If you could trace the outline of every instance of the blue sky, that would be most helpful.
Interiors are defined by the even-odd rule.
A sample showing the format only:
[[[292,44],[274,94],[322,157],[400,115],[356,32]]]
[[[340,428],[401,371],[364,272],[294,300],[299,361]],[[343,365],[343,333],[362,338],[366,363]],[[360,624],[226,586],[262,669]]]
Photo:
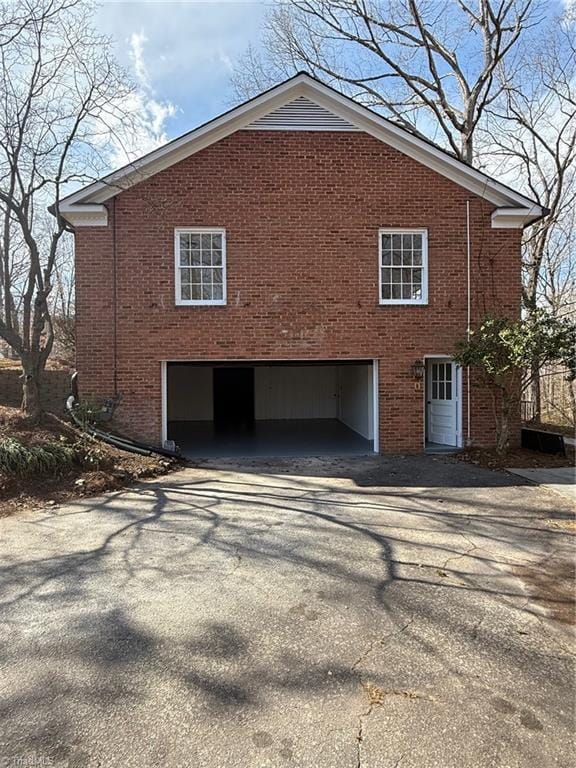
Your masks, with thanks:
[[[230,77],[234,61],[245,51],[249,43],[258,44],[260,25],[266,10],[265,2],[197,2],[193,0],[177,2],[167,0],[141,1],[104,0],[96,18],[97,28],[114,38],[117,58],[136,78],[145,91],[158,119],[158,126],[167,138],[173,138],[219,114],[231,106],[233,97],[230,85]]]
[[[261,25],[267,10],[275,0],[229,0],[225,2],[218,0],[103,0],[96,16],[96,24],[101,31],[113,38],[117,59],[133,74],[139,89],[129,108],[143,116],[141,130],[131,135],[128,158],[125,149],[111,157],[111,166],[116,167],[199,125],[229,109],[234,102],[230,79],[234,65],[250,43],[257,48],[262,34]],[[539,9],[551,13],[575,4],[576,0],[547,0]]]

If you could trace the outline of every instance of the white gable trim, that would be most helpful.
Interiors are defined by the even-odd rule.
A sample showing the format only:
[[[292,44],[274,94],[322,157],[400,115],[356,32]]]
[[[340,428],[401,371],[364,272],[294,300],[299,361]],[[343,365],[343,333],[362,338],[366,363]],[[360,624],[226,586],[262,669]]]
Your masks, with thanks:
[[[80,214],[87,204],[101,204],[120,192],[161,171],[239,130],[253,128],[255,123],[260,123],[257,129],[262,130],[261,120],[268,115],[281,113],[282,108],[303,97],[343,121],[371,135],[497,206],[517,209],[517,226],[524,226],[545,214],[545,210],[533,201],[471,167],[445,152],[316,80],[305,73],[301,73],[202,126],[150,153],[142,158],[66,197],[60,204],[60,213],[74,226],[103,224],[84,224],[80,216],[76,216],[77,224],[72,221],[73,213]],[[493,218],[492,226],[499,226]],[[509,226],[514,226],[508,217]]]

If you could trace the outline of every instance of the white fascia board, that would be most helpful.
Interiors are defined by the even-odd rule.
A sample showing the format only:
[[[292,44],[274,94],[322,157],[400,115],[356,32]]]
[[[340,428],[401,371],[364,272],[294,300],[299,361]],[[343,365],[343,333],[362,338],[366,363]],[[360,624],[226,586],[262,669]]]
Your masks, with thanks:
[[[284,83],[177,139],[99,181],[92,184],[66,198],[63,203],[70,206],[80,203],[101,203],[122,191],[243,128],[256,119],[300,96],[305,96],[353,123],[362,130],[453,181],[497,206],[518,206],[535,210],[534,219],[544,214],[544,210],[533,201],[519,194],[377,114],[305,74],[300,74]]]
[[[79,227],[88,226],[92,227],[107,226],[108,222],[108,212],[106,206],[98,204],[83,204],[73,205],[61,203],[59,207],[60,215],[70,224],[74,227]]]
[[[514,208],[499,208],[493,211],[491,215],[491,226],[495,229],[521,229],[531,224],[543,216],[543,210],[540,206],[534,205],[530,207]]]

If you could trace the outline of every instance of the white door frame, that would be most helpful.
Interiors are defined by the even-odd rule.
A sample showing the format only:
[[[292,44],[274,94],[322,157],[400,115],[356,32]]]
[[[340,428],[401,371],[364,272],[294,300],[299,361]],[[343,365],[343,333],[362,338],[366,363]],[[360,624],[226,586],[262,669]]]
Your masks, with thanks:
[[[283,363],[288,364],[302,362],[324,362],[336,364],[347,362],[369,363],[369,358],[350,359],[308,358],[293,358],[284,360],[254,359],[231,359],[210,361],[205,359],[186,359],[160,360],[161,394],[161,429],[162,447],[167,439],[168,425],[168,418],[167,369],[168,363],[202,363],[206,364],[229,363],[244,363],[248,365],[252,363]],[[379,453],[379,359],[372,359],[373,417],[373,453]]]
[[[447,360],[452,363],[453,371],[453,381],[455,381],[456,403],[456,447],[460,448],[463,447],[463,430],[462,407],[462,368],[454,362],[452,356],[444,354],[425,354],[423,358],[425,365],[425,370],[423,392],[423,416],[424,420],[423,441],[423,447],[426,447],[427,438],[428,416],[428,408],[427,404],[428,396],[428,362],[432,359]]]

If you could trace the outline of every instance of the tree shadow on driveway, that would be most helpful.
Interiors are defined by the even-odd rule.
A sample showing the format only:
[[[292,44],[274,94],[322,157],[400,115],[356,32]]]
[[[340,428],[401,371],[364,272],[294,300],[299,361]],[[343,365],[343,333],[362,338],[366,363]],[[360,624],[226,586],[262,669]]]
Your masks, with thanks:
[[[156,740],[139,755],[142,765],[181,765],[204,761],[219,748],[207,739],[215,726],[222,745],[248,766],[264,737],[246,737],[247,722],[257,733],[286,733],[294,740],[303,712],[309,712],[309,726],[301,726],[300,743],[311,751],[314,731],[338,740],[355,755],[359,716],[367,709],[367,691],[380,691],[378,707],[403,697],[426,712],[442,711],[447,723],[465,725],[473,709],[493,715],[499,701],[514,702],[514,712],[528,712],[525,722],[543,724],[542,754],[559,754],[556,740],[546,732],[569,733],[574,708],[557,704],[571,700],[570,661],[563,638],[545,618],[542,608],[550,605],[528,595],[513,569],[564,557],[570,550],[567,534],[547,527],[547,498],[531,487],[458,483],[444,486],[392,485],[390,466],[407,471],[399,460],[385,463],[385,482],[361,485],[351,472],[302,475],[299,462],[292,473],[240,468],[187,470],[134,489],[3,524],[4,552],[0,569],[0,606],[4,619],[0,659],[4,685],[0,714],[4,743],[12,756],[34,750],[66,764],[130,765],[126,737],[144,739],[153,732]]]

